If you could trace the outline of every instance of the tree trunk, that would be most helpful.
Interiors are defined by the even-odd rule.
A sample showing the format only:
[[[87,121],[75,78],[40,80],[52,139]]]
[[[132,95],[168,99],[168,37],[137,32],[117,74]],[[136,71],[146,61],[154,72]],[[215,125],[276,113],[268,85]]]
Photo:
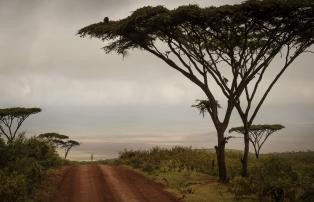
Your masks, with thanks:
[[[70,151],[70,148],[67,148],[65,151],[65,155],[64,159],[66,159],[69,151]]]
[[[217,129],[218,137],[218,145],[216,146],[215,147],[217,159],[218,170],[219,174],[219,181],[225,183],[223,182],[227,182],[227,172],[225,160],[225,145],[224,130],[222,129]]]
[[[249,147],[249,132],[247,131],[245,131],[244,136],[244,151],[243,156],[241,160],[242,167],[241,174],[243,177],[247,177],[248,175],[248,163]]]
[[[256,159],[259,159],[259,149],[257,149],[255,144],[253,144],[255,143],[251,141],[255,152]]]

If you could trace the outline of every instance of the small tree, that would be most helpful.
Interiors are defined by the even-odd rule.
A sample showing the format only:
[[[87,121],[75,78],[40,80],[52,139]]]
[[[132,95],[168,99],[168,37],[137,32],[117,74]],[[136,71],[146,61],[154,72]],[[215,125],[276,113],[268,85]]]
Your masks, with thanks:
[[[46,133],[38,135],[38,139],[39,138],[43,139],[50,143],[55,147],[62,149],[64,149],[65,153],[64,158],[66,159],[69,152],[74,146],[79,146],[80,144],[79,142],[69,139],[69,137],[65,135],[63,135],[56,133]]]
[[[8,143],[10,143],[15,140],[16,136],[17,133],[22,124],[25,120],[27,118],[31,115],[34,114],[41,112],[41,108],[22,108],[18,107],[16,108],[8,108],[0,109],[0,130],[2,134],[6,137]]]
[[[128,50],[137,49],[145,50],[163,61],[195,84],[203,91],[207,101],[206,108],[216,128],[218,140],[216,150],[220,181],[227,181],[227,174],[225,160],[225,145],[227,140],[224,134],[228,126],[232,111],[236,107],[246,128],[251,124],[270,90],[289,65],[302,53],[313,44],[313,37],[314,29],[313,2],[309,0],[265,0],[261,1],[251,0],[238,5],[229,5],[218,7],[201,8],[195,5],[182,6],[170,11],[163,6],[151,7],[144,7],[137,10],[130,16],[120,20],[113,21],[106,18],[101,22],[90,25],[80,30],[79,35],[83,37],[88,36],[98,38],[109,43],[105,45],[104,49],[107,53],[114,52],[125,55]],[[266,70],[276,56],[281,54],[286,50],[284,67],[276,77],[250,116],[251,103],[257,88]],[[222,101],[224,109],[220,109],[217,100],[217,93],[227,98]],[[241,96],[248,97],[248,108],[240,104]],[[243,156],[243,173],[247,173],[247,157]],[[248,148],[245,146],[245,155]]]
[[[73,147],[81,145],[80,144],[80,143],[76,141],[72,140],[67,140],[67,142],[66,140],[62,146],[65,150],[65,154],[64,158],[66,159],[69,152]]]
[[[252,144],[254,148],[256,158],[259,159],[259,157],[260,151],[264,143],[265,143],[269,136],[275,132],[284,128],[285,127],[279,124],[267,125],[269,124],[265,124],[263,125],[251,125],[249,129],[249,140]],[[242,127],[235,127],[230,129],[229,132],[236,132],[241,134],[245,134],[245,129],[242,125]]]

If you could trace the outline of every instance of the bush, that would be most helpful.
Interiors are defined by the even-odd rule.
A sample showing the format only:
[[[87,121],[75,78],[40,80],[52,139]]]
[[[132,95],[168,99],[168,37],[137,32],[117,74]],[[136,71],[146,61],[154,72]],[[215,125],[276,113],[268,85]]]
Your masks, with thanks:
[[[299,197],[300,201],[309,202],[314,202],[314,177],[310,176],[306,176],[302,179],[301,186],[302,190],[300,195]],[[312,172],[313,174],[313,169]]]
[[[0,180],[1,184],[0,189],[0,197],[1,201],[15,202],[26,201],[30,198],[35,188],[39,185],[47,170],[58,165],[62,162],[55,150],[52,146],[36,138],[29,138],[21,137],[7,145],[0,138]]]
[[[26,181],[25,176],[14,172],[8,175],[7,173],[0,172],[0,180],[1,184],[0,189],[0,197],[2,202],[23,202],[26,200],[27,194],[26,185],[27,185]]]
[[[60,164],[60,159],[57,153],[54,148],[50,145],[34,137],[28,139],[23,137],[18,139],[12,143],[7,145],[5,153],[6,153],[6,162],[8,163],[13,162],[17,160],[25,158],[30,159],[34,159],[45,169],[55,166],[59,164]]]
[[[252,189],[252,179],[250,178],[238,176],[235,176],[231,181],[231,190],[235,195],[235,199],[238,200],[242,198],[243,196],[252,194],[253,190]]]
[[[258,197],[261,201],[295,201],[297,196],[296,190],[299,183],[298,180],[298,174],[293,170],[291,166],[288,162],[278,158],[270,158],[261,163],[257,168],[256,166],[256,172],[253,176],[255,185],[253,186],[256,190]]]

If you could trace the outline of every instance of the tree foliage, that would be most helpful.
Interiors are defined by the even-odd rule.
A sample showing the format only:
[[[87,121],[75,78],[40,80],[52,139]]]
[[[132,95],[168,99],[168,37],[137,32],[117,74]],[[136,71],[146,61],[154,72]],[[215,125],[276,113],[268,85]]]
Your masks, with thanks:
[[[80,144],[80,143],[74,140],[69,139],[69,137],[68,136],[56,133],[46,133],[38,135],[38,138],[43,139],[50,143],[55,147],[57,147],[61,149],[64,149],[65,154],[64,158],[66,159],[69,152],[73,147],[81,145]]]
[[[67,140],[69,137],[68,136],[56,133],[45,133],[38,135],[38,138],[43,139],[52,144],[54,145],[52,146],[58,147],[62,147],[60,146],[64,145],[64,140]]]
[[[262,125],[251,125],[249,129],[249,140],[252,144],[254,148],[256,158],[259,158],[260,151],[262,147],[270,135],[279,130],[283,129],[285,127],[279,124],[271,124],[273,125],[268,124],[264,124]],[[246,130],[243,126],[241,127],[235,127],[230,129],[229,132],[236,132],[241,134],[245,134]]]
[[[41,112],[41,108],[25,108],[17,107],[15,108],[8,108],[0,109],[0,130],[2,134],[6,137],[8,142],[12,142],[16,137],[16,135],[18,131],[22,124],[25,120],[27,118],[31,115],[34,114]]]
[[[210,106],[211,104],[209,100],[196,100],[196,104],[195,104],[191,106],[199,110],[200,114],[204,117],[206,113],[208,113],[210,109]],[[219,108],[221,107],[218,103],[217,101],[217,103]]]

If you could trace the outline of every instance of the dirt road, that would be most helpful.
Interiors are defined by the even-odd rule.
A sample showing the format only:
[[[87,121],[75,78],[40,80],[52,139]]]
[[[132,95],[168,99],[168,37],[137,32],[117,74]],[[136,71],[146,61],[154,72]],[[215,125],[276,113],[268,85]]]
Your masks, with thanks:
[[[55,197],[53,202],[177,202],[178,200],[170,194],[162,190],[162,186],[142,176],[135,172],[124,167],[117,167],[102,165],[82,165],[80,166],[74,166],[67,171],[59,187],[59,190]]]

